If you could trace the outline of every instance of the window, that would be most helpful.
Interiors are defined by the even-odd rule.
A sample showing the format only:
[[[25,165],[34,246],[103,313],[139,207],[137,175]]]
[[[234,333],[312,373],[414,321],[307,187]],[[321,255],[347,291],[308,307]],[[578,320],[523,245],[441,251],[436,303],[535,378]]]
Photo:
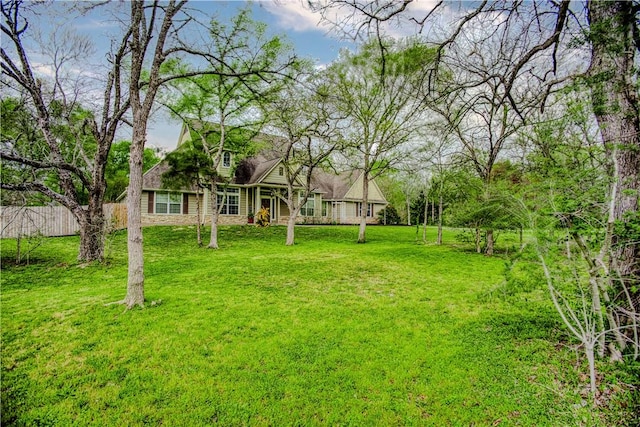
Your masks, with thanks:
[[[227,168],[231,166],[231,153],[225,151],[223,154],[223,167],[225,167]]]
[[[329,202],[322,202],[322,216],[325,217],[327,216],[329,209]]]
[[[222,210],[220,210],[220,214],[227,215],[239,215],[239,203],[240,197],[238,188],[227,188],[226,191],[226,201],[225,198],[225,190],[218,191],[217,198],[218,208]]]
[[[156,192],[155,197],[155,213],[162,214],[181,214],[181,193]]]
[[[284,174],[284,167],[282,166],[280,166],[278,170],[278,172],[279,176],[283,176]]]
[[[356,204],[356,208],[357,216],[362,216],[362,204],[363,203],[359,202]],[[367,205],[367,212],[366,216],[368,217],[372,217],[373,206],[374,205],[370,203],[368,204]]]
[[[309,198],[308,198],[306,203],[304,204],[300,210],[300,215],[305,216],[314,216],[315,204],[315,200],[313,195],[309,195]],[[303,198],[303,196],[301,192],[299,200],[301,201]]]

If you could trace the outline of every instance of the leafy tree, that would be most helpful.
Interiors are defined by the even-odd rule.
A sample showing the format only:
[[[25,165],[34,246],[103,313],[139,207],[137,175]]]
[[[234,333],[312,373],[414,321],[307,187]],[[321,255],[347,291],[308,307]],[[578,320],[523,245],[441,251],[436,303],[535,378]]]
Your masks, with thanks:
[[[385,55],[381,54],[378,43],[371,41],[362,45],[357,53],[343,51],[340,58],[327,69],[327,74],[336,98],[338,111],[345,116],[345,139],[351,145],[343,152],[352,168],[362,171],[363,181],[363,195],[362,206],[367,206],[368,202],[369,182],[382,174],[398,161],[404,154],[400,148],[412,138],[416,130],[422,123],[422,99],[415,96],[424,83],[421,71],[432,64],[434,51],[426,46],[409,41],[405,43],[394,43],[388,40],[380,40]],[[358,243],[366,242],[366,208],[361,213]]]
[[[424,191],[420,191],[417,197],[414,198],[411,202],[411,223],[418,225],[423,223],[426,221],[428,200],[426,195]]]
[[[3,149],[10,149],[26,151],[36,151],[40,145],[32,142],[41,140],[37,126],[24,101],[17,98],[5,97],[0,102],[0,117],[2,117],[2,124],[0,131]],[[42,205],[51,200],[39,192],[13,191],[0,191],[0,197],[3,206]],[[10,185],[16,185],[29,180],[33,170],[23,167],[18,163],[2,161],[0,167],[3,189]],[[42,179],[46,179],[44,175],[50,175],[49,171],[41,171]],[[36,152],[29,157],[41,157]]]
[[[295,225],[297,216],[312,195],[314,172],[328,164],[330,156],[344,144],[340,134],[340,117],[334,108],[334,101],[331,96],[325,79],[320,75],[309,75],[305,76],[301,74],[299,80],[290,82],[269,102],[263,104],[267,125],[280,136],[273,145],[273,149],[281,159],[287,189],[275,193],[279,199],[285,202],[289,210],[289,217],[287,223],[287,235],[285,244],[289,246],[295,244]]]
[[[263,118],[255,114],[261,101],[270,96],[279,85],[277,74],[284,75],[295,62],[287,45],[280,36],[267,38],[265,24],[254,21],[251,17],[249,9],[243,9],[228,26],[213,20],[209,27],[211,57],[207,57],[208,73],[174,81],[173,86],[174,92],[167,93],[172,99],[165,101],[173,113],[189,123],[191,132],[201,141],[199,145],[210,159],[209,187],[212,222],[209,248],[218,249],[218,216],[225,203],[218,204],[218,185],[224,183],[224,177],[216,173],[222,161],[225,150],[233,150],[236,154],[236,161],[240,160],[238,155],[247,150],[251,142],[262,126]],[[175,91],[180,93],[176,100]]]
[[[107,185],[105,195],[105,202],[115,202],[126,190],[129,183],[129,167],[130,141],[122,141],[112,144],[109,154],[105,174]],[[161,160],[158,154],[158,150],[148,147],[144,149],[143,160],[143,172],[147,171]]]
[[[388,205],[383,209],[378,212],[378,216],[379,222],[385,225],[396,225],[400,224],[401,220],[400,216],[397,211],[392,205]]]
[[[400,217],[402,222],[411,226],[411,216],[412,210],[411,205],[411,201],[419,190],[420,186],[415,171],[420,166],[412,164],[408,164],[405,168],[403,165],[378,178],[377,182],[389,204],[395,208]]]
[[[182,144],[178,148],[167,155],[164,160],[168,165],[168,170],[162,175],[163,185],[168,187],[177,189],[184,188],[194,188],[196,193],[196,221],[197,241],[199,246],[202,246],[202,241],[201,230],[202,226],[201,207],[201,196],[211,180],[210,176],[214,170],[211,165],[211,158],[205,153],[200,140],[196,139]]]

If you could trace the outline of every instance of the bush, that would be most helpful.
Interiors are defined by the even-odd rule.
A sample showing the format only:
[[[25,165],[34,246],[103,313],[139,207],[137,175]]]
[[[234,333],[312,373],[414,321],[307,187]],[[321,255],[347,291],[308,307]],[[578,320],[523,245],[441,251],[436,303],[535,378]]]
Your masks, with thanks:
[[[256,215],[255,220],[256,225],[260,226],[261,227],[266,227],[270,225],[270,216],[269,209],[264,207],[262,207],[258,212]]]
[[[380,223],[386,225],[396,225],[400,223],[400,217],[397,211],[394,207],[390,205],[383,209],[378,212],[378,218]]]

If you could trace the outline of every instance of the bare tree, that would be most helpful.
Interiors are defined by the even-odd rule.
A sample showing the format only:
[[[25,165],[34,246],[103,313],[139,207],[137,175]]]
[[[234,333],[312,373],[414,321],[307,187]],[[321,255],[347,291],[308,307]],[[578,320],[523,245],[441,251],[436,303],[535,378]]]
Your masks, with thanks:
[[[640,147],[640,109],[636,85],[636,66],[640,49],[640,31],[638,27],[640,8],[638,1],[601,2],[586,1],[583,8],[566,0],[559,2],[513,2],[500,0],[480,2],[472,7],[453,10],[449,2],[440,1],[429,11],[420,15],[411,9],[412,0],[397,2],[390,0],[378,0],[371,2],[360,0],[334,0],[318,2],[309,0],[310,5],[338,28],[363,34],[384,35],[385,26],[395,22],[416,25],[418,30],[432,35],[436,34],[436,21],[443,18],[448,25],[438,36],[439,47],[436,63],[440,65],[441,60],[452,46],[471,32],[479,20],[494,20],[487,42],[514,39],[517,45],[506,58],[513,64],[506,73],[495,72],[503,88],[498,104],[508,104],[525,119],[515,96],[522,84],[534,81],[541,89],[537,98],[539,108],[544,109],[549,93],[565,81],[585,79],[591,90],[594,117],[598,120],[603,143],[608,148],[611,177],[619,183],[614,196],[614,221],[619,225],[612,235],[614,256],[609,258],[610,271],[620,271],[616,281],[621,289],[636,287],[640,271],[640,243],[630,230],[637,224],[640,187],[640,157],[636,155]],[[635,290],[632,300],[636,312],[640,310],[639,291]],[[574,42],[581,39],[585,42],[582,49]],[[339,15],[334,13],[336,9],[345,13]],[[333,16],[343,16],[337,22]],[[585,41],[583,34],[589,34]]]
[[[87,57],[91,47],[87,40],[68,32],[55,34],[50,40],[51,44],[41,48],[50,55],[51,80],[36,71],[24,39],[30,29],[29,21],[25,16],[25,2],[15,0],[2,2],[2,31],[8,43],[1,48],[2,85],[19,95],[23,101],[20,107],[32,117],[38,133],[21,132],[8,139],[3,136],[0,158],[6,163],[19,165],[32,172],[20,182],[7,182],[3,173],[2,190],[39,192],[70,210],[80,225],[80,247],[78,259],[85,261],[101,260],[104,255],[104,216],[102,206],[106,187],[105,170],[108,154],[121,118],[129,107],[128,99],[119,88],[122,78],[121,63],[127,49],[124,45],[110,56],[111,69],[107,75],[102,94],[102,105],[98,113],[85,109],[82,91],[88,89],[89,82],[80,75],[69,75],[69,68]]]

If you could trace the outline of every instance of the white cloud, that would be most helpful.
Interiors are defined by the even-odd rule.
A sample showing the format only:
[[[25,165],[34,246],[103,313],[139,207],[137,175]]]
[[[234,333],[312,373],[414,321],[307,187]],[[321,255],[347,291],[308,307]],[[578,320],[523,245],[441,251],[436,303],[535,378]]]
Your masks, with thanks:
[[[55,76],[55,71],[53,66],[49,64],[47,64],[36,62],[32,62],[31,66],[33,70],[35,75],[45,76],[49,78],[54,78]]]
[[[278,24],[284,28],[299,32],[308,31],[322,31],[320,24],[321,18],[320,14],[314,12],[297,0],[290,0],[270,1],[261,1],[260,5],[277,18]]]
[[[328,22],[323,21],[320,14],[311,10],[303,0],[262,0],[258,3],[276,18],[277,22],[283,29],[300,32],[309,31],[317,31],[330,32],[331,26]],[[388,35],[395,37],[403,37],[417,34],[419,27],[412,19],[421,20],[437,5],[438,0],[415,0],[395,19],[383,24],[383,28]],[[342,30],[354,30],[360,18],[353,19],[353,9],[346,7],[335,7],[328,12],[329,18],[332,22],[339,22],[345,25]]]

